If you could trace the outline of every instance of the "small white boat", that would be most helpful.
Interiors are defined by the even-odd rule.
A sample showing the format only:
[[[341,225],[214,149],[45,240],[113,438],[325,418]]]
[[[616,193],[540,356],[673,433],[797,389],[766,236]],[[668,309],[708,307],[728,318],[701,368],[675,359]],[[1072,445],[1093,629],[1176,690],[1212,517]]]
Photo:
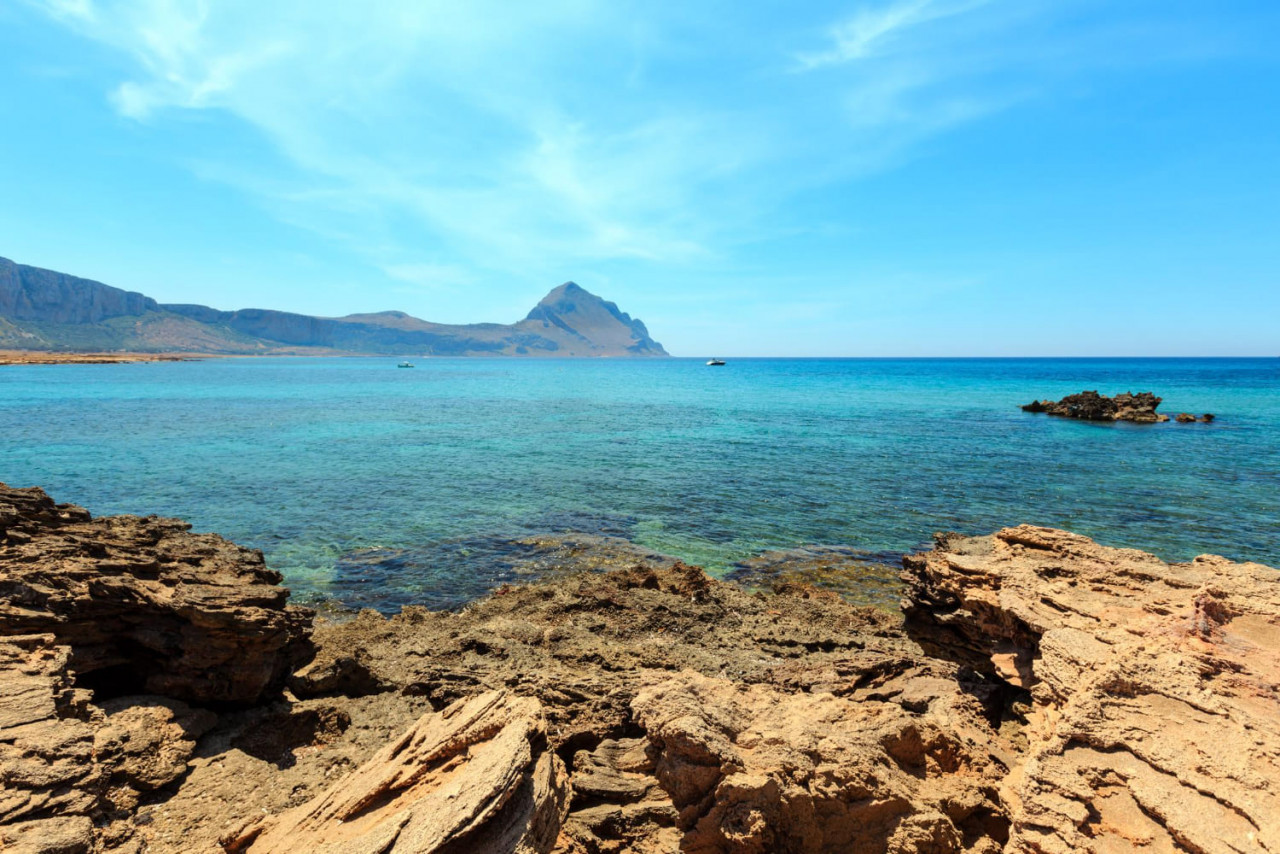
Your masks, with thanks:
[[[407,362],[402,362],[398,364],[397,368],[415,368],[414,364]]]
[[[706,366],[723,366],[726,364],[723,360],[712,358],[706,362]]]

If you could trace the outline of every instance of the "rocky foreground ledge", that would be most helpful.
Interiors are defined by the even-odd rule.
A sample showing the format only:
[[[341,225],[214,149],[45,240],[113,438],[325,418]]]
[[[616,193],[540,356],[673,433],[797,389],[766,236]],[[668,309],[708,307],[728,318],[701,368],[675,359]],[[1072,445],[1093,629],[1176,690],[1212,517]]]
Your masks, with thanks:
[[[851,606],[837,596],[796,582],[754,594],[681,564],[578,575],[503,590],[457,613],[409,608],[389,620],[367,611],[349,622],[309,625],[309,614],[290,607],[258,554],[162,519],[95,519],[38,491],[0,488],[0,850],[7,852],[623,852],[860,852],[1280,851],[1280,578],[1273,569],[1211,557],[1170,565],[1142,552],[1107,548],[1067,532],[1021,526],[981,538],[940,537],[934,550],[905,560],[904,617]],[[89,632],[90,612],[124,630]]]

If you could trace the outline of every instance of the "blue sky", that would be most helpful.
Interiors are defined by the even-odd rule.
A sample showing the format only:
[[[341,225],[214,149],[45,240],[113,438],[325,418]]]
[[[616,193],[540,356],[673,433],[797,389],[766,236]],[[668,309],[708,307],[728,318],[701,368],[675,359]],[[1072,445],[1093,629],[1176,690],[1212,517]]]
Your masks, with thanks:
[[[901,0],[792,3],[389,0],[373,4],[309,0],[0,0],[0,255],[105,281],[167,301],[284,309],[327,315],[396,308],[439,322],[515,321],[552,286],[571,278],[640,317],[675,355],[1280,355],[1280,4],[1270,0]]]

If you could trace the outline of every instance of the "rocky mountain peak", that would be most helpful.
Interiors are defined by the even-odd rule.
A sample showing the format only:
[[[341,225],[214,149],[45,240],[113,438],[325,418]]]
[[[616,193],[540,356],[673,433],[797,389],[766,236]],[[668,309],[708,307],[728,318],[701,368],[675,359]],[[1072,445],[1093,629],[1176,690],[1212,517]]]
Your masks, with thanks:
[[[21,265],[0,257],[0,349],[97,352],[114,351],[282,354],[305,348],[306,352],[409,354],[450,356],[487,355],[584,357],[666,356],[665,350],[650,338],[644,324],[571,281],[554,288],[523,320],[513,324],[479,323],[462,325],[434,323],[394,310],[334,317],[318,317],[276,310],[248,309],[225,311],[194,304],[159,304],[150,297],[62,273]]]
[[[526,317],[525,324],[537,324],[546,329],[556,327],[565,332],[594,343],[623,348],[627,353],[641,355],[665,355],[665,351],[658,342],[652,340],[645,325],[619,309],[616,304],[593,294],[571,280],[550,291]]]

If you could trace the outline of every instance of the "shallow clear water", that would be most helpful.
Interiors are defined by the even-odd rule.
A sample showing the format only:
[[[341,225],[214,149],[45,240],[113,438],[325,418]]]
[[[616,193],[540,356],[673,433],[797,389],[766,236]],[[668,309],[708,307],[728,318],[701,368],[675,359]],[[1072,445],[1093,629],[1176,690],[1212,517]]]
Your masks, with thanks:
[[[875,552],[911,551],[940,529],[982,533],[1021,521],[1069,528],[1111,544],[1139,547],[1176,560],[1208,552],[1280,565],[1280,359],[1040,360],[733,360],[721,369],[696,361],[421,359],[414,370],[396,369],[396,359],[234,359],[187,363],[0,367],[0,481],[37,486],[95,512],[172,514],[262,550],[303,598],[342,594],[363,549],[405,550],[415,556],[378,581],[403,595],[426,583],[468,588],[497,580],[485,544],[536,532],[572,529],[624,534],[641,545],[722,571],[759,552],[808,544],[849,545]],[[1160,411],[1214,412],[1214,425],[1098,425],[1024,414],[1017,404],[1095,388],[1105,393],[1150,390],[1166,398]]]

